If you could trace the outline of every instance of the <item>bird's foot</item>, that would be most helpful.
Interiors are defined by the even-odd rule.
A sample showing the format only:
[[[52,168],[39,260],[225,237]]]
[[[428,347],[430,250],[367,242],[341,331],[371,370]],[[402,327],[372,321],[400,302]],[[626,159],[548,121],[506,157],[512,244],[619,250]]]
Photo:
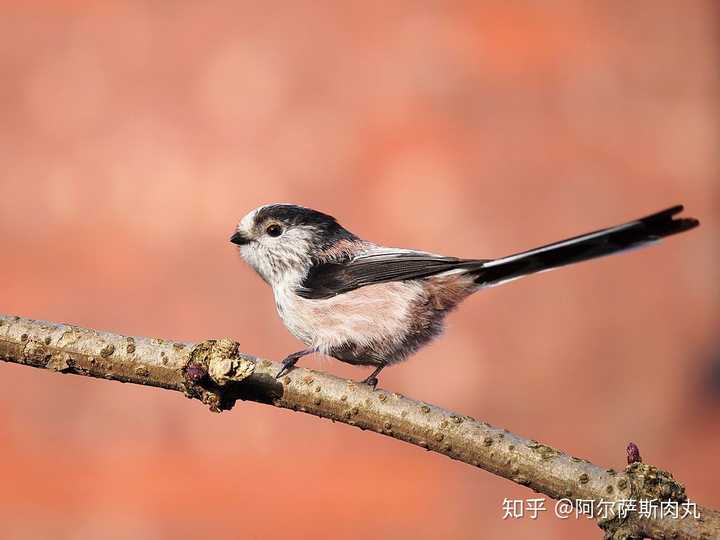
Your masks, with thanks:
[[[313,353],[316,350],[311,348],[296,352],[289,355],[282,361],[282,366],[280,370],[275,377],[277,379],[286,374],[293,368],[300,358],[306,355]]]
[[[291,356],[283,360],[281,368],[275,377],[277,379],[278,379],[289,372],[292,369],[299,359],[299,358]]]
[[[378,380],[377,376],[384,368],[387,364],[379,364],[376,368],[367,378],[361,382],[370,386],[374,389],[378,386]]]
[[[377,377],[371,375],[362,381],[361,382],[368,385],[373,389],[377,388],[378,382],[379,382]]]

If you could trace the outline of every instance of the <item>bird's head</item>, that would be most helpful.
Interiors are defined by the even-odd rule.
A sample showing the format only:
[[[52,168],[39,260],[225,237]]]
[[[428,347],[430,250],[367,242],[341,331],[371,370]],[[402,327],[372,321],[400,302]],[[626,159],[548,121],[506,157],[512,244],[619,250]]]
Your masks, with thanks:
[[[312,209],[290,204],[270,204],[254,209],[242,218],[230,240],[238,246],[242,257],[267,283],[274,287],[289,279],[297,280],[303,278],[313,263],[338,242],[356,239],[356,237],[339,225],[334,217]]]

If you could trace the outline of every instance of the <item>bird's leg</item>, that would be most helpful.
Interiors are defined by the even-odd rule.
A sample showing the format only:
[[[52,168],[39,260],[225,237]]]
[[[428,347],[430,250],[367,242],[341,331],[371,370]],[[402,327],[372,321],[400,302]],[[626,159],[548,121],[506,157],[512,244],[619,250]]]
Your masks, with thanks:
[[[309,348],[291,354],[286,357],[282,362],[282,366],[275,378],[278,379],[285,374],[291,370],[300,358],[306,355],[316,352],[314,348]]]
[[[368,384],[370,386],[374,389],[378,385],[378,380],[377,375],[386,367],[387,363],[380,363],[376,368],[367,378],[362,381],[364,384]]]

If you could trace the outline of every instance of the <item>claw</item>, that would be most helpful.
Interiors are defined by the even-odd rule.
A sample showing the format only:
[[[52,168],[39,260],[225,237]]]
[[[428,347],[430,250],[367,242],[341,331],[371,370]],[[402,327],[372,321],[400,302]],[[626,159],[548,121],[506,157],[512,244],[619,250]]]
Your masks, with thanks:
[[[277,379],[278,379],[289,372],[292,369],[299,359],[300,358],[296,356],[292,355],[282,361],[282,365],[281,368],[275,377]]]
[[[362,381],[363,384],[367,384],[368,385],[374,389],[377,387],[378,383],[379,382],[377,377],[371,376]]]
[[[375,370],[365,379],[361,382],[364,384],[368,384],[374,391],[378,384],[378,380],[377,375],[387,366],[384,363],[377,366]]]
[[[278,372],[275,377],[275,379],[278,379],[289,372],[290,370],[288,366],[284,365],[283,364],[281,368]]]

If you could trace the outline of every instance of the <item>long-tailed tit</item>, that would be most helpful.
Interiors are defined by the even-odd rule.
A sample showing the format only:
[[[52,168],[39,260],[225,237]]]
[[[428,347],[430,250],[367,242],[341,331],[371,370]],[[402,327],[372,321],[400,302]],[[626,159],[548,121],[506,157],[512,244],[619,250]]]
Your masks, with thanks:
[[[700,222],[692,218],[672,218],[684,208],[677,206],[640,219],[497,259],[462,259],[413,250],[384,247],[362,239],[345,229],[331,216],[311,209],[289,204],[271,204],[254,209],[241,220],[230,240],[237,245],[244,260],[272,287],[278,313],[290,332],[306,344],[306,348],[287,356],[277,377],[286,374],[303,355],[318,352],[351,364],[375,366],[374,372],[363,382],[376,386],[377,376],[384,367],[402,361],[441,333],[445,316],[463,300],[476,291],[527,275],[641,246],[696,227]]]

